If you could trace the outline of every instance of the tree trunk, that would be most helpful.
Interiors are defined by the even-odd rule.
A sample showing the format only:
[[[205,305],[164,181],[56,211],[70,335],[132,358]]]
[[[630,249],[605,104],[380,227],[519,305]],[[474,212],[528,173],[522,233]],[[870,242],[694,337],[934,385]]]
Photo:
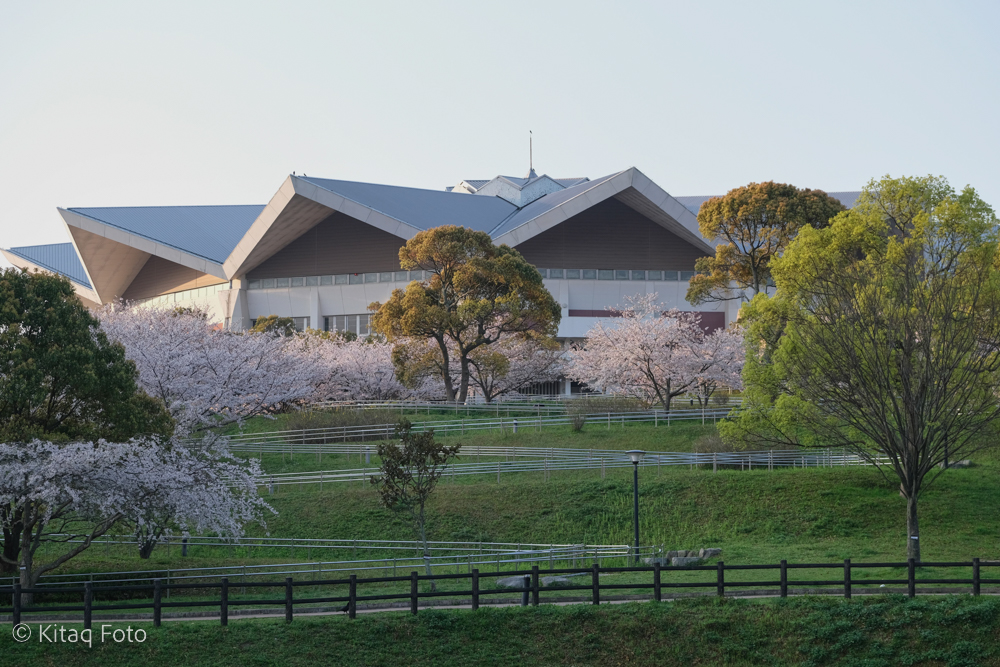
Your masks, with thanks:
[[[443,362],[442,367],[442,377],[446,394],[446,401],[455,401],[455,394],[454,385],[449,370],[449,356],[447,346],[443,341],[438,340],[440,350],[441,350]]]
[[[467,356],[463,356],[460,361],[460,382],[458,402],[462,403],[466,402],[470,380],[469,360]]]
[[[907,496],[907,558],[913,558],[918,564],[921,560],[921,556],[919,540],[919,527],[917,509],[917,493],[909,493]]]
[[[0,572],[5,573],[13,573],[18,569],[16,564],[19,560],[20,552],[21,527],[20,522],[14,521],[9,526],[5,525],[3,529],[3,556],[5,560],[0,560]]]
[[[430,554],[426,533],[424,506],[421,504],[418,516],[418,523],[423,550],[424,562],[427,577],[432,577],[432,570],[429,558]],[[436,590],[435,582],[431,579],[431,588],[432,592]]]

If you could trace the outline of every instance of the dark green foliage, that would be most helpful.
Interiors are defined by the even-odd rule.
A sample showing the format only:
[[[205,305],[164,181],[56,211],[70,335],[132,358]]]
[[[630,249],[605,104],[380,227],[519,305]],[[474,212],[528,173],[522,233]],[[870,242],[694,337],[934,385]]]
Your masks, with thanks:
[[[137,389],[135,365],[127,360],[122,346],[110,343],[98,327],[98,322],[75,295],[68,279],[47,274],[9,269],[0,274],[0,437],[5,441],[92,439],[124,440],[139,434],[169,434],[173,428],[169,415],[155,401]]]

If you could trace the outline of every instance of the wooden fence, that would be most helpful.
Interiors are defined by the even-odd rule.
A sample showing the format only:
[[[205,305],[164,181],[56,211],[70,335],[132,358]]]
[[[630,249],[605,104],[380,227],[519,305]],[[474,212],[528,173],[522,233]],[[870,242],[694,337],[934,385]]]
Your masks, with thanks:
[[[84,628],[91,628],[93,612],[151,610],[154,626],[160,626],[163,609],[218,607],[221,624],[228,625],[230,607],[249,606],[266,614],[270,608],[283,607],[286,621],[291,623],[296,605],[343,604],[339,610],[354,618],[360,602],[408,602],[411,613],[417,614],[421,601],[433,598],[458,598],[452,603],[478,609],[483,595],[521,595],[521,605],[542,603],[540,568],[534,565],[530,570],[517,570],[485,575],[491,577],[523,577],[523,584],[518,589],[481,587],[479,569],[459,574],[420,575],[415,570],[409,576],[335,579],[294,581],[290,576],[282,582],[259,582],[252,585],[253,589],[277,589],[284,597],[230,600],[230,579],[222,578],[218,583],[168,584],[156,579],[152,585],[96,586],[89,583],[75,588],[58,587],[58,594],[77,593],[82,595],[82,604],[22,607],[22,595],[53,593],[51,588],[23,588],[19,585],[0,587],[0,595],[10,596],[12,607],[0,608],[0,613],[10,614],[15,627],[28,613],[47,614],[54,612],[82,613]],[[1000,578],[982,578],[981,568],[1000,567],[1000,561],[981,562],[976,557],[969,562],[916,563],[913,559],[903,563],[853,563],[848,559],[842,563],[755,565],[726,565],[721,561],[712,566],[663,567],[659,566],[602,568],[597,564],[585,569],[577,568],[543,571],[548,575],[589,575],[589,582],[544,589],[550,603],[566,599],[549,592],[587,591],[590,604],[600,604],[603,591],[651,591],[653,601],[663,601],[665,589],[714,589],[717,596],[735,595],[734,589],[772,589],[755,594],[785,596],[805,593],[790,590],[794,586],[809,586],[808,594],[815,594],[817,586],[850,599],[854,586],[905,585],[908,597],[917,595],[917,586],[930,584],[959,586],[978,597],[984,584],[1000,584]],[[907,578],[879,579],[852,579],[852,571],[866,568],[906,568]],[[960,578],[917,578],[918,567],[971,570],[971,576]],[[830,569],[843,573],[836,578],[815,580],[791,580],[788,573],[798,569]],[[778,580],[726,581],[726,571],[777,571]],[[359,594],[359,587],[372,584],[398,584],[409,582],[409,593]],[[169,591],[218,591],[218,600],[170,601]],[[439,584],[456,580],[470,581],[470,590],[420,591],[420,583],[433,581]],[[295,597],[296,588],[346,587],[346,594],[315,597]],[[641,573],[648,575],[648,580],[628,583],[601,582],[600,574]],[[673,573],[700,571],[715,573],[708,581],[668,581]],[[153,601],[95,603],[95,598],[147,593]]]

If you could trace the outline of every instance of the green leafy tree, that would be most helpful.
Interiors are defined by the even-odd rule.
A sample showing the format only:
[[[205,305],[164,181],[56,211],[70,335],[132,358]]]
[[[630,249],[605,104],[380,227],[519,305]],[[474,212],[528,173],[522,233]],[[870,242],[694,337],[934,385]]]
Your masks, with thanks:
[[[720,427],[725,438],[752,444],[774,443],[846,447],[875,463],[886,478],[897,482],[906,503],[907,557],[921,559],[918,502],[922,492],[946,469],[948,460],[965,457],[995,441],[1000,410],[1000,241],[995,214],[970,186],[958,193],[941,177],[885,179],[870,182],[852,210],[839,214],[825,230],[805,226],[773,268],[777,294],[756,296],[746,314],[748,343],[743,412]]]
[[[543,335],[555,335],[561,315],[561,308],[544,286],[540,273],[515,250],[505,245],[495,246],[488,234],[456,226],[442,226],[418,233],[399,251],[401,269],[422,270],[430,274],[430,278],[421,282],[412,281],[405,290],[394,290],[387,303],[371,303],[370,310],[375,311],[372,323],[374,329],[391,341],[402,338],[432,340],[437,344],[447,400],[466,401],[470,381],[470,354],[481,347],[493,344],[502,337],[530,332]],[[457,356],[459,385],[455,387],[450,368],[453,352]],[[400,378],[408,375],[404,368],[400,370]]]
[[[277,336],[284,336],[286,337],[294,335],[296,332],[293,320],[289,317],[280,317],[276,315],[269,315],[269,316],[258,318],[250,330],[251,333],[265,333]]]
[[[743,299],[748,291],[754,295],[767,291],[771,281],[770,266],[804,225],[820,228],[845,207],[837,200],[818,190],[801,189],[791,185],[766,182],[751,184],[732,190],[723,196],[710,199],[702,204],[698,214],[699,230],[705,238],[723,240],[717,245],[715,256],[696,260],[696,275],[691,279],[686,299],[695,306],[704,302]]]
[[[137,388],[137,372],[121,345],[111,343],[100,329],[98,321],[78,299],[70,282],[65,278],[44,273],[8,269],[0,273],[0,442],[25,443],[35,439],[57,442],[104,439],[122,442],[138,435],[168,436],[172,431],[173,422],[163,406]],[[21,531],[17,506],[0,506],[0,521],[3,525],[3,554],[0,563],[5,571],[11,569],[18,561]]]
[[[379,475],[370,477],[370,483],[376,488],[382,505],[387,508],[408,513],[414,522],[422,544],[427,575],[432,575],[429,558],[430,554],[427,537],[425,506],[449,462],[458,456],[461,445],[447,446],[435,441],[433,431],[413,432],[411,423],[404,419],[399,422],[394,433],[395,441],[380,443],[376,451],[382,462]]]

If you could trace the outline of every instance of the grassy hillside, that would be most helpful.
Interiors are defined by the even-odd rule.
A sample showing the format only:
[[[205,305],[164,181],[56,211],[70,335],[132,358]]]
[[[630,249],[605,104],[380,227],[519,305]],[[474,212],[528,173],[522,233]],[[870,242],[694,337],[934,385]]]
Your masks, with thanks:
[[[1000,600],[987,598],[902,599],[895,596],[848,601],[810,598],[757,601],[704,599],[673,603],[495,609],[472,611],[424,611],[414,617],[404,613],[364,615],[353,621],[340,617],[297,618],[290,626],[278,621],[238,620],[225,629],[214,623],[167,623],[157,630],[142,622],[128,625],[145,629],[148,638],[141,644],[96,643],[92,646],[3,641],[3,664],[70,665],[314,665],[579,665],[847,665],[873,667],[893,665],[945,665],[963,667],[1000,665]]]
[[[904,502],[893,483],[871,468],[791,469],[716,472],[665,467],[640,471],[640,519],[642,542],[673,548],[721,547],[727,563],[806,562],[841,560],[901,560],[905,553]],[[499,486],[493,476],[447,479],[439,486],[429,505],[429,536],[438,540],[562,543],[627,543],[631,542],[632,488],[630,470],[608,470],[606,480],[596,470],[555,473],[545,482],[541,472],[504,475]],[[924,560],[1000,558],[1000,465],[995,454],[976,456],[976,468],[947,470],[926,492],[920,508]],[[268,499],[280,513],[267,523],[274,538],[415,539],[414,529],[406,517],[380,508],[374,491],[361,484],[326,485],[321,492],[316,485],[282,488]],[[244,550],[193,548],[188,559],[159,548],[149,561],[138,561],[129,550],[108,552],[97,546],[71,564],[77,570],[192,566],[321,558],[290,552],[248,553]],[[662,429],[631,427],[598,438],[591,433],[519,434],[505,439],[526,446],[586,446],[624,448],[641,447],[682,450],[709,428],[693,427]],[[329,468],[347,464],[344,456],[326,457],[318,465],[314,457],[298,456],[281,464],[281,456],[264,456],[266,469]]]

